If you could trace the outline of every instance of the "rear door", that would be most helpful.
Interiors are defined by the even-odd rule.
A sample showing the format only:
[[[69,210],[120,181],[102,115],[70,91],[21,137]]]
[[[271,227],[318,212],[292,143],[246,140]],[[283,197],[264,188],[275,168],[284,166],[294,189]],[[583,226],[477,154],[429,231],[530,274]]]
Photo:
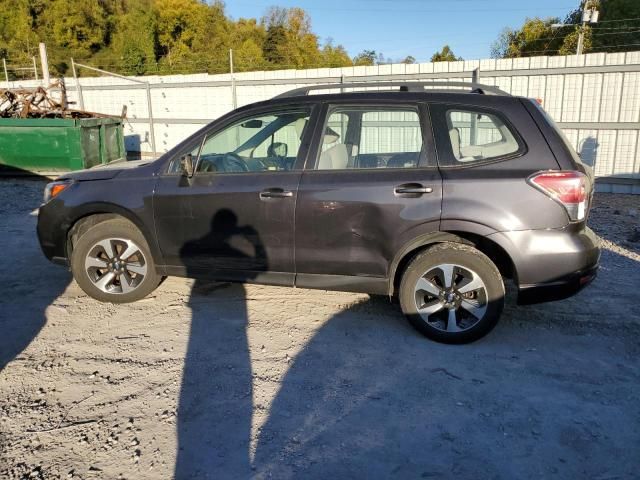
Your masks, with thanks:
[[[442,192],[440,175],[436,166],[433,142],[428,125],[427,111],[417,103],[378,102],[369,104],[336,102],[324,106],[300,183],[295,215],[296,219],[295,250],[296,286],[386,292],[389,267],[397,252],[412,239],[419,235],[437,231],[439,226]]]

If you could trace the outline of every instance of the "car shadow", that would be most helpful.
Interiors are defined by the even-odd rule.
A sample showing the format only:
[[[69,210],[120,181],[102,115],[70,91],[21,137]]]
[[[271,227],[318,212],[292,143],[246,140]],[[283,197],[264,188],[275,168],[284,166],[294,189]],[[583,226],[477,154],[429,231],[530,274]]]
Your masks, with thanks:
[[[177,419],[178,450],[175,468],[175,478],[247,478],[251,471],[249,452],[253,406],[252,371],[247,335],[248,318],[245,285],[195,280],[189,300],[192,317],[179,400]],[[268,264],[263,246],[258,234],[251,226],[238,226],[236,214],[223,208],[214,215],[209,233],[202,238],[186,243],[180,252],[185,264],[204,264],[215,269],[215,263],[204,258],[194,261],[192,256],[206,254],[211,247],[225,259],[254,266],[259,265],[261,270],[266,270]],[[254,253],[250,254],[233,247],[233,240],[252,243]]]
[[[0,278],[3,284],[3,295],[0,300],[0,372],[11,362],[16,360],[35,338],[47,322],[47,310],[65,290],[71,281],[71,273],[61,267],[51,264],[43,255],[38,243],[35,229],[37,218],[32,212],[38,207],[47,179],[36,176],[18,178],[2,178],[3,189],[10,188],[15,191],[0,203],[0,215],[2,222],[0,229],[0,249],[6,257],[0,262]],[[30,216],[30,221],[25,222],[26,216]]]
[[[640,334],[640,313],[628,313],[633,300],[620,295],[619,308],[604,319],[599,309],[611,293],[605,288],[617,280],[640,282],[640,271],[636,261],[605,251],[603,272],[592,286],[570,299],[537,305],[516,306],[513,286],[501,320],[493,332],[472,344],[460,346],[437,344],[419,335],[409,325],[398,308],[382,296],[357,302],[327,320],[294,358],[269,409],[268,420],[260,427],[253,467],[256,478],[529,478],[559,472],[565,478],[585,477],[585,472],[598,473],[604,458],[618,458],[622,469],[634,464],[634,455],[626,452],[625,438],[613,438],[632,401],[613,407],[618,414],[602,415],[602,398],[593,395],[593,384],[611,392],[607,400],[616,397],[615,388],[638,379],[630,368],[622,373],[616,359],[607,360],[612,348],[632,348],[625,339],[611,339],[598,347],[589,338],[596,329],[607,336],[631,328]],[[581,425],[597,425],[608,442],[595,441],[576,450],[571,439],[579,438]],[[593,358],[600,359],[595,370]]]

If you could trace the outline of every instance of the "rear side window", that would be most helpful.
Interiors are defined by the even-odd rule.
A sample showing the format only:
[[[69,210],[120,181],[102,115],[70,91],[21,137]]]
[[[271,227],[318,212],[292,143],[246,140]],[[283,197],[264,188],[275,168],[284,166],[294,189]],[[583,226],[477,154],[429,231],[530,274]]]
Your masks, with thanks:
[[[433,109],[436,119],[436,135],[440,157],[440,161],[443,166],[462,166],[488,162],[509,158],[520,155],[524,151],[524,147],[517,135],[500,114],[470,107],[453,107],[439,106]]]
[[[331,110],[325,124],[319,156],[316,163],[316,170],[368,169],[377,168],[416,168],[419,163],[423,145],[419,114],[416,108],[378,107],[336,107]]]

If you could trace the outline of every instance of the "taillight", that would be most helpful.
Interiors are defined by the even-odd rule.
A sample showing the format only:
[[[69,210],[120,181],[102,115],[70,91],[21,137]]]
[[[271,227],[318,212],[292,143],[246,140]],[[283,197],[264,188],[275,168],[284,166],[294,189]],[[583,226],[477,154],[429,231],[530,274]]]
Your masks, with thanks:
[[[578,171],[545,171],[533,175],[528,179],[529,183],[564,206],[569,216],[572,221],[579,221],[585,218],[589,196],[589,181],[586,175]]]

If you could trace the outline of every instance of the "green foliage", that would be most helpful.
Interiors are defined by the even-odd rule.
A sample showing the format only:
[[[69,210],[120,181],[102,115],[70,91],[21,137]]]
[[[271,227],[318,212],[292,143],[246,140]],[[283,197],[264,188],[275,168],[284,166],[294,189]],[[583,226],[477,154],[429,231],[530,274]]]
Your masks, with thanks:
[[[636,0],[586,0],[580,7],[570,12],[561,23],[560,18],[527,18],[519,29],[504,29],[492,46],[492,58],[510,58],[540,55],[567,55],[576,53],[580,31],[584,32],[583,52],[613,52],[637,50],[640,46],[640,2]],[[582,26],[582,7],[599,9],[598,23]],[[567,26],[551,27],[560,23]]]
[[[197,72],[224,73],[229,71],[229,48],[234,50],[234,66],[236,71],[283,68],[338,67],[353,64],[344,48],[329,41],[321,47],[311,28],[311,20],[305,11],[299,8],[271,7],[260,21],[253,19],[233,20],[226,16],[221,0],[208,1],[200,0],[0,0],[0,55],[14,65],[30,65],[32,57],[38,55],[38,42],[46,42],[48,50],[50,67],[54,75],[67,73],[72,56],[76,61],[119,73],[136,75]]]
[[[456,56],[448,45],[444,45],[441,51],[434,53],[431,58],[431,62],[457,61],[463,59],[460,57],[456,57]]]
[[[353,59],[354,66],[371,66],[375,65],[378,56],[375,50],[364,50]]]

